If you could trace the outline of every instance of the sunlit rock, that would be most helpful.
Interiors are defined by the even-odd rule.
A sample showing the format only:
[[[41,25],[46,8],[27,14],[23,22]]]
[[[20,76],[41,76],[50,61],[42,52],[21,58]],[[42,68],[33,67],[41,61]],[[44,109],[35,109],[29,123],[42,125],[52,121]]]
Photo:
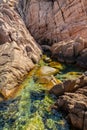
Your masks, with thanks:
[[[52,67],[47,66],[43,66],[37,71],[37,75],[42,76],[42,75],[45,76],[49,75],[53,75],[57,73],[57,69],[56,69]]]

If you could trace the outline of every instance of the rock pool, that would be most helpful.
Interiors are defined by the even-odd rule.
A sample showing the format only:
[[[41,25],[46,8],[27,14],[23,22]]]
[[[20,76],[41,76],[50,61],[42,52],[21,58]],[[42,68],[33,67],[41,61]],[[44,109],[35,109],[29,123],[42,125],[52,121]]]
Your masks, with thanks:
[[[54,95],[50,94],[49,95],[49,90],[52,86],[61,82],[66,79],[71,78],[76,78],[80,75],[81,75],[83,71],[74,66],[67,65],[63,65],[55,61],[53,61],[45,56],[44,55],[37,66],[32,70],[24,81],[20,86],[21,89],[19,91],[14,98],[7,100],[9,101],[4,101],[0,103],[0,130],[71,130],[70,126],[66,120],[65,119],[62,113],[54,109],[51,109],[57,98]],[[47,68],[47,72],[46,70]]]

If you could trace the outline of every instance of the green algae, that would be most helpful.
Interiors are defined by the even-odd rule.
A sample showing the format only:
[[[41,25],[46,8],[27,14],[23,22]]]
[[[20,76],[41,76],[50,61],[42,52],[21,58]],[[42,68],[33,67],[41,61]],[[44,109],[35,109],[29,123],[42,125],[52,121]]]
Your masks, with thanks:
[[[61,72],[61,74],[58,73],[55,77],[62,81],[66,80],[67,79],[74,80],[78,78],[83,74],[84,70],[83,69],[78,67],[74,65],[73,66],[71,65],[66,65],[65,67]]]
[[[46,83],[46,79],[42,81],[44,83],[41,83],[41,79],[40,81],[41,75],[38,75],[37,77],[37,71],[43,66],[50,66],[54,68],[58,69],[58,71],[56,75],[55,74],[56,79],[64,80],[68,78],[76,78],[82,74],[81,70],[77,69],[74,67],[67,67],[48,58],[50,60],[46,62],[45,63],[46,56],[44,56],[36,66],[29,74],[22,84],[20,86],[20,91],[17,93],[15,98],[7,101],[2,102],[0,105],[0,130],[70,130],[70,128],[67,122],[64,118],[62,114],[62,113],[50,108],[52,107],[56,100],[56,98],[54,95],[50,95],[48,92],[48,88],[43,86],[45,85],[48,86],[50,82],[48,79]]]

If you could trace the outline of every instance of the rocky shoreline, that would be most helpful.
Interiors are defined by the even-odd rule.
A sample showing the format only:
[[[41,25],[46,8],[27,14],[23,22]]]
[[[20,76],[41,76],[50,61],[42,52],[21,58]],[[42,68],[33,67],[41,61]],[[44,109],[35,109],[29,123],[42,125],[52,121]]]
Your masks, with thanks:
[[[87,69],[87,28],[87,22],[86,9],[87,3],[82,0],[80,2],[78,1],[72,0],[72,2],[60,0],[51,1],[43,0],[40,1],[36,0],[29,1],[25,0],[11,0],[7,1],[1,0],[0,3],[0,100],[10,97],[15,91],[19,85],[23,80],[24,76],[28,74],[31,69],[37,64],[41,57],[42,53],[41,46],[40,48],[39,44],[44,48],[50,51],[53,58],[55,58],[59,61],[66,63],[76,64],[86,69]],[[56,104],[58,109],[62,109],[67,111],[69,120],[73,126],[82,130],[87,130],[87,71],[83,75],[75,80],[67,80],[62,83],[56,85],[49,91],[59,97]],[[38,43],[35,41],[37,39]],[[71,9],[69,13],[69,9]],[[32,38],[31,33],[33,36]],[[16,3],[16,8],[15,6]],[[69,15],[69,20],[68,18]]]
[[[70,81],[71,80],[67,80],[63,83],[58,85],[56,85],[51,89],[51,93],[54,93],[56,95],[59,96],[57,102],[56,103],[55,105],[57,109],[64,110],[67,114],[68,112],[67,116],[70,122],[73,126],[82,130],[86,130],[87,128],[87,73],[85,72],[86,73],[75,81],[72,80]],[[58,95],[63,95],[61,96]]]

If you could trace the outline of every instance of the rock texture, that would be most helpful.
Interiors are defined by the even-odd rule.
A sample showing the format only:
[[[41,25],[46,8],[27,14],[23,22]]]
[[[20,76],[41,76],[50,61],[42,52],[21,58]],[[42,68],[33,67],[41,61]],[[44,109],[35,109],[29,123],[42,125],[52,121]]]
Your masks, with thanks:
[[[27,27],[30,31],[31,33],[38,42],[46,44],[46,42],[51,43],[52,41],[52,43],[72,38],[73,39],[78,36],[80,36],[87,40],[87,1],[85,0],[19,0],[19,4],[18,9],[21,15],[24,20]]]
[[[60,97],[58,99],[57,101],[55,105],[56,105],[58,109],[61,109],[65,111],[68,115],[69,116],[67,116],[69,120],[73,126],[82,130],[87,130],[87,73],[86,71],[83,75],[76,80],[73,81],[72,79],[71,81],[69,80],[64,82],[63,84],[55,85],[54,88],[52,88],[51,92],[55,94],[55,95]],[[58,95],[63,95],[61,96]]]
[[[87,86],[82,87],[84,88],[80,88],[74,93],[66,93],[62,96],[60,96],[57,102],[57,104],[58,108],[62,108],[64,110],[69,113],[68,116],[69,119],[74,127],[78,128],[82,130],[87,130]]]
[[[8,4],[0,4],[0,93],[6,98],[12,95],[12,94],[17,88],[18,84],[22,81],[24,76],[34,67],[35,63],[37,63],[40,58],[41,52],[37,44],[26,28],[26,27],[23,21],[16,11],[12,10]]]
[[[86,84],[87,86],[87,78],[86,74],[84,74],[78,78],[72,80],[72,79],[65,80],[64,82],[54,86],[50,91],[50,93],[53,93],[57,96],[59,96],[65,93],[66,92],[74,92],[78,89],[85,86]]]
[[[69,120],[73,126],[82,130],[87,130],[87,72],[84,73],[84,74],[75,80],[66,80],[62,83],[58,84],[60,85],[55,85],[50,91],[50,92],[55,94],[57,96],[59,96],[59,97],[55,105],[58,109],[63,110],[67,113],[68,113],[68,116],[67,116]],[[60,96],[61,94],[63,96]]]
[[[51,48],[51,50],[53,57],[56,57],[59,61],[67,63],[76,63],[81,66],[85,68],[87,68],[87,44],[86,40],[82,39],[84,38],[79,37],[74,40],[69,40],[65,42],[66,41],[62,41],[58,43],[53,44]]]

